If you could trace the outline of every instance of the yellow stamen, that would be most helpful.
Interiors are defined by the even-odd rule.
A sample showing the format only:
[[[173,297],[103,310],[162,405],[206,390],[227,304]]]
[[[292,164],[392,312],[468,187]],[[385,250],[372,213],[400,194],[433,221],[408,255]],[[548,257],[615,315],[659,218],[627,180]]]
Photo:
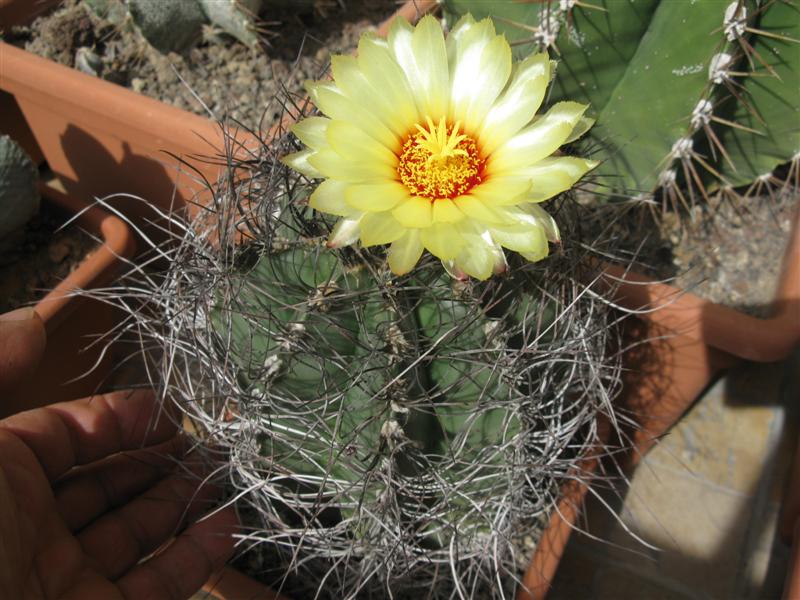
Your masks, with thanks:
[[[437,160],[440,161],[453,156],[466,155],[466,151],[462,149],[457,148],[458,144],[468,136],[457,134],[460,126],[460,122],[456,122],[448,136],[446,120],[443,116],[440,120],[438,126],[435,126],[431,118],[426,116],[428,130],[418,124],[414,125],[423,137],[416,142],[422,147],[430,152],[430,156],[427,161]]]
[[[432,200],[457,197],[481,182],[484,162],[480,156],[476,142],[467,134],[459,134],[460,121],[449,127],[443,116],[437,126],[430,117],[426,117],[427,128],[416,123],[414,132],[409,135],[403,145],[398,166],[398,176],[412,194]]]

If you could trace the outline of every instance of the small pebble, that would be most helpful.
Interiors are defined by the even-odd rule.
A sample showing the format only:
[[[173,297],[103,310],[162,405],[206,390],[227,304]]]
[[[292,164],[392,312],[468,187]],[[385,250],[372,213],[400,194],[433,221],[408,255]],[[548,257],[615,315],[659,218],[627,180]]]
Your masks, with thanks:
[[[130,81],[131,89],[138,93],[142,93],[146,86],[146,81],[141,78],[135,77]]]

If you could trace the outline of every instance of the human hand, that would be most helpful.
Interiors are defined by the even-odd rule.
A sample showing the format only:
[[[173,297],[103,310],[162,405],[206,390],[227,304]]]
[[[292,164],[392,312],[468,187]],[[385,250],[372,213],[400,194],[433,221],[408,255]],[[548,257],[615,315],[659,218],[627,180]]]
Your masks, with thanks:
[[[0,400],[8,392],[21,382],[31,376],[38,365],[45,348],[46,338],[44,325],[38,315],[33,308],[22,308],[8,313],[0,314]]]
[[[237,519],[230,507],[196,523],[197,517],[211,509],[218,493],[212,485],[200,485],[198,461],[188,466],[194,477],[175,471],[176,459],[183,457],[186,444],[166,415],[161,414],[151,392],[117,392],[20,413],[0,421],[0,598],[25,600],[42,599],[77,600],[183,600],[196,591],[231,556]]]

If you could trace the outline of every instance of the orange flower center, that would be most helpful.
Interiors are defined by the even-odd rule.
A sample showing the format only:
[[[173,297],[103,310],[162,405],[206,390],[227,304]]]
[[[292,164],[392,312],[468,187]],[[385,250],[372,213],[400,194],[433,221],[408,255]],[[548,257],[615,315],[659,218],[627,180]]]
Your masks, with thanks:
[[[428,116],[426,128],[416,124],[416,130],[407,137],[401,149],[397,171],[401,181],[413,195],[431,199],[452,199],[467,192],[482,181],[485,160],[481,158],[476,141],[469,136],[459,133],[460,122],[449,126],[443,117],[436,126]]]

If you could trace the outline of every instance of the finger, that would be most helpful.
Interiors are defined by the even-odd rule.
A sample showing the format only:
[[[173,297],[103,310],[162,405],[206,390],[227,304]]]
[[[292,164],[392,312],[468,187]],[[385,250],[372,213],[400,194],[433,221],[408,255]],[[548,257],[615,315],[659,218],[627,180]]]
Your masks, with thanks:
[[[141,598],[147,598],[155,600],[171,600],[189,597],[200,588],[213,573],[223,566],[233,553],[234,545],[234,535],[239,527],[233,508],[226,508],[191,526],[162,552],[137,566],[118,580],[118,585],[126,600],[137,600]]]
[[[57,479],[74,466],[86,464],[123,450],[130,450],[162,442],[172,437],[177,429],[176,425],[163,408],[155,400],[153,393],[148,390],[114,392],[50,406],[17,414],[0,422],[0,427],[10,431],[27,444],[34,453],[51,482]]]
[[[177,435],[162,444],[141,450],[126,452],[112,456],[84,468],[58,483],[54,490],[57,509],[70,531],[76,531],[86,525],[100,515],[120,506],[132,498],[147,490],[175,469],[177,461],[187,449],[187,439],[183,436]]]
[[[161,481],[152,488],[129,503],[89,524],[77,537],[85,553],[91,560],[93,567],[106,577],[116,579],[138,562],[179,532],[186,523],[214,507],[220,491],[216,486],[203,480],[199,474],[202,469],[196,460],[190,469],[194,472],[171,475]]]
[[[45,328],[40,318],[33,308],[24,308],[0,315],[0,397],[5,392],[31,376],[37,367],[45,348],[46,342]],[[0,413],[4,412],[0,406]]]

